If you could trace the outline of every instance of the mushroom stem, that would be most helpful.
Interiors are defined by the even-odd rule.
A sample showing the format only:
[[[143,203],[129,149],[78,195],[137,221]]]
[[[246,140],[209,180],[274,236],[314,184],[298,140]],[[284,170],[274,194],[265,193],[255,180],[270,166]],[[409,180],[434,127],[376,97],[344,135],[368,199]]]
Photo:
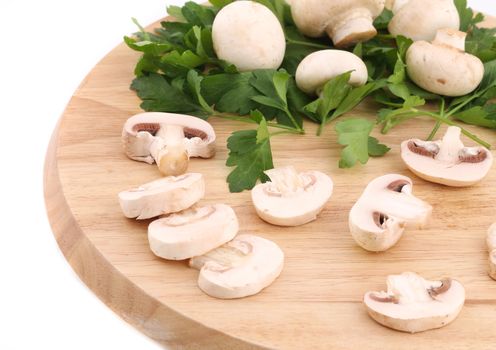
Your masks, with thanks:
[[[331,39],[336,43],[336,47],[345,47],[358,42],[366,41],[374,37],[378,33],[373,25],[373,20],[370,13],[364,13],[359,16],[353,11],[348,18],[344,18],[337,27],[329,27],[325,30]]]
[[[166,176],[177,176],[185,173],[188,167],[189,156],[184,143],[184,136],[185,138],[183,127],[178,125],[163,125],[162,127],[156,135],[157,136],[150,150],[152,155],[155,160],[160,171]]]
[[[392,0],[385,6],[390,9],[391,9],[393,13],[395,13],[401,10],[404,6],[410,2],[410,0]]]
[[[465,51],[465,42],[467,33],[452,29],[447,28],[445,29],[441,29],[437,31],[434,41],[432,43],[436,45],[445,45],[456,48],[461,51]]]
[[[437,160],[448,163],[453,164],[459,161],[459,151],[465,147],[461,140],[461,129],[457,127],[452,127],[447,128],[447,131],[442,140],[442,145],[437,156]]]

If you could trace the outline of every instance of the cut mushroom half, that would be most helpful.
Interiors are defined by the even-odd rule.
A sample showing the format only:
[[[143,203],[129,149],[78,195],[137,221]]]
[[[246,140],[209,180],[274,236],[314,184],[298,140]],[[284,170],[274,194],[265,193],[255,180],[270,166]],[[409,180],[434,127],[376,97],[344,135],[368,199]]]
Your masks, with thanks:
[[[458,187],[470,186],[475,184],[482,180],[489,172],[493,163],[493,157],[491,152],[487,149],[481,146],[475,147],[465,147],[461,140],[461,128],[452,126],[448,128],[446,133],[442,140],[436,141],[424,141],[417,139],[412,139],[404,141],[401,146],[401,156],[404,162],[409,169],[418,176],[428,181],[449,186]]]
[[[269,223],[281,226],[295,226],[302,225],[315,220],[332,195],[333,189],[333,183],[330,177],[323,173],[316,171],[311,171],[298,173],[294,167],[289,166],[270,170],[265,172],[271,181],[256,186],[251,193],[253,203],[260,218]]]
[[[155,112],[149,112],[136,115],[127,120],[122,130],[122,139],[126,155],[131,159],[151,164],[156,163],[161,173],[167,176],[176,176],[186,173],[190,157],[212,158],[215,154],[215,144],[216,136],[213,128],[209,123],[196,117],[185,115]]]
[[[190,260],[190,267],[200,270],[198,284],[201,290],[213,297],[223,299],[241,298],[257,294],[263,289],[272,284],[282,271],[284,260],[284,254],[277,244],[264,238],[247,234],[237,235],[234,240],[202,256],[195,257]]]
[[[412,272],[406,272],[399,275],[392,275],[387,277],[387,291],[378,292],[372,291],[365,294],[364,303],[370,316],[377,322],[382,325],[402,332],[415,333],[443,327],[455,320],[464,305],[465,297],[465,290],[461,283],[450,278],[439,281],[429,281]]]
[[[157,216],[181,211],[192,206],[205,196],[205,182],[202,174],[196,173],[189,173],[177,177],[171,176],[160,179],[119,193],[119,202],[124,215],[128,218],[135,218],[139,220],[152,218]]]
[[[487,236],[487,240],[486,240],[489,252],[496,250],[496,223],[492,225],[491,226],[488,231]]]
[[[378,252],[387,250],[396,244],[401,237],[407,224],[422,228],[426,225],[432,211],[432,206],[412,195],[412,181],[407,177],[395,174],[390,174],[375,179],[370,182],[359,199],[352,208],[349,215],[349,225],[352,236],[358,245],[369,251]]]
[[[166,217],[153,221],[148,228],[148,236],[150,247],[154,254],[162,258],[169,260],[184,260],[196,256],[202,255],[232,240],[237,234],[239,227],[237,218],[232,208],[223,204],[217,204],[200,207],[194,207],[178,213],[172,214]]]

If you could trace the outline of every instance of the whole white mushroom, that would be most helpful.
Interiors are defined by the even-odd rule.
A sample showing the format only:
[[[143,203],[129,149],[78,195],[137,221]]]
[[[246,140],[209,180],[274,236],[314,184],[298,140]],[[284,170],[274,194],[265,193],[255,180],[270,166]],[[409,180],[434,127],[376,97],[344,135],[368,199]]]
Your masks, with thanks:
[[[212,37],[215,52],[219,58],[235,65],[239,71],[249,71],[259,69],[277,69],[281,64],[284,58],[286,45],[285,36],[281,25],[276,16],[266,7],[254,1],[236,1],[221,9],[215,18],[212,30]]]

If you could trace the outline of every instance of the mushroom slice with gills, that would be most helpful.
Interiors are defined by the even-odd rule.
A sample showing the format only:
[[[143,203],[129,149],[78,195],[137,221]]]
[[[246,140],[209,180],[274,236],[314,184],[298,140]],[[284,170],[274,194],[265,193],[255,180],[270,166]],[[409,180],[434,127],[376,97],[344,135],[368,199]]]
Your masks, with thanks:
[[[238,221],[235,213],[231,207],[223,204],[218,204],[199,207],[194,207],[165,217],[154,221],[148,226],[148,236],[150,247],[154,254],[162,258],[169,260],[184,260],[196,256],[202,255],[226,243],[235,237],[239,228]]]
[[[483,179],[489,172],[493,163],[493,155],[489,150],[483,147],[465,147],[461,140],[461,128],[452,126],[447,128],[447,131],[442,140],[434,141],[423,141],[416,139],[412,139],[404,141],[401,146],[401,157],[406,166],[414,173],[418,176],[428,181],[454,187],[462,187],[474,185]]]
[[[285,35],[279,20],[269,8],[255,1],[237,1],[229,4],[221,9],[216,16],[212,28],[212,37],[214,49],[219,58],[233,64],[242,72],[260,69],[277,69],[283,61],[286,47]]]
[[[492,279],[496,280],[496,249],[495,249],[493,250],[492,250],[489,256],[489,275]]]
[[[436,94],[452,97],[462,96],[470,93],[476,89],[482,81],[484,73],[484,66],[481,60],[477,57],[465,52],[465,45],[466,33],[451,29],[442,29],[437,32],[435,39],[431,42],[423,41],[418,41],[412,44],[407,51],[406,57],[407,71],[409,78],[423,89]]]
[[[426,224],[432,212],[432,206],[412,195],[412,181],[403,175],[390,174],[375,179],[369,183],[361,196],[352,208],[349,215],[349,225],[351,234],[358,245],[367,250],[377,252],[387,250],[398,242],[402,235],[407,224],[414,225],[422,229]]]
[[[212,297],[223,299],[241,298],[257,294],[263,289],[272,284],[282,271],[284,260],[284,252],[273,242],[260,237],[248,234],[237,235],[234,240],[202,256],[195,257],[190,260],[190,266],[200,271],[198,282],[200,289]]]
[[[368,77],[368,70],[361,58],[350,52],[339,50],[321,50],[310,54],[303,59],[298,66],[295,77],[297,86],[303,91],[308,94],[315,94],[320,95],[324,86],[327,82],[340,75],[351,71],[351,76],[348,84],[357,87],[366,84]]]
[[[281,226],[299,226],[315,220],[332,195],[333,189],[333,183],[329,176],[323,173],[316,171],[311,171],[299,173],[291,166],[268,170],[264,173],[269,177],[271,181],[255,186],[251,193],[253,203],[260,218],[269,223]]]
[[[162,215],[181,211],[192,206],[205,196],[205,182],[202,174],[196,173],[189,173],[177,177],[171,176],[162,178],[122,192],[118,195],[121,208],[126,218],[147,219]]]
[[[388,29],[390,33],[396,36],[401,35],[416,41],[423,40],[430,41],[434,39],[437,31],[446,28],[455,30],[459,30],[460,24],[459,14],[453,0],[387,0],[386,7],[392,11],[394,15],[389,24]]]
[[[151,164],[156,163],[160,171],[166,176],[177,176],[186,172],[190,157],[212,158],[215,154],[215,144],[216,136],[213,128],[209,123],[196,117],[186,115],[156,112],[149,112],[135,115],[127,120],[123,128],[122,137],[124,148],[127,156],[134,160]]]
[[[310,37],[321,37],[327,34],[332,40],[335,47],[347,47],[360,42],[366,41],[376,36],[377,32],[373,24],[374,19],[382,13],[385,4],[385,0],[295,0],[291,2],[291,11],[293,19],[300,32]]]
[[[444,279],[440,281],[429,281],[412,272],[406,272],[399,275],[390,275],[387,279],[387,291],[379,292],[367,292],[364,297],[364,303],[370,316],[377,322],[384,326],[403,332],[414,333],[420,332],[443,327],[454,321],[460,312],[465,302],[465,289],[461,283],[453,279]]]
[[[496,223],[492,225],[491,226],[488,231],[487,236],[487,240],[486,240],[489,252],[496,250]]]

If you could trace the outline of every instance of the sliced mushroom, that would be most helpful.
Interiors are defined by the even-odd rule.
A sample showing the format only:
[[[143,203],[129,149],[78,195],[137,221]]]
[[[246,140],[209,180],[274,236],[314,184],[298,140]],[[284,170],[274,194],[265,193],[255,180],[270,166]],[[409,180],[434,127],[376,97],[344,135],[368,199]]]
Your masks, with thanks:
[[[394,16],[390,22],[388,28],[389,32],[395,36],[400,35],[410,38],[415,41],[422,40],[430,41],[434,39],[437,30],[447,28],[458,30],[460,26],[460,20],[458,12],[453,0],[388,0],[386,4],[387,8],[393,11]]]
[[[121,208],[125,216],[129,218],[147,219],[162,215],[181,211],[190,207],[204,197],[205,189],[205,183],[202,175],[198,173],[189,173],[178,177],[170,176],[118,193]]]
[[[136,115],[128,119],[123,128],[122,139],[126,154],[131,159],[152,164],[156,162],[161,172],[166,176],[183,174],[187,170],[190,157],[210,158],[214,156],[216,135],[211,125],[207,122],[196,117],[185,115],[166,113],[150,112]]]
[[[412,224],[421,229],[425,226],[432,212],[432,206],[412,195],[412,181],[407,177],[395,174],[390,174],[375,179],[369,183],[362,195],[352,208],[349,215],[349,225],[352,236],[358,245],[367,250],[377,252],[386,250],[395,245],[401,237],[407,224]]]
[[[148,228],[148,236],[150,247],[154,254],[162,258],[170,260],[184,260],[196,256],[202,255],[226,243],[234,238],[238,231],[239,227],[237,218],[232,208],[223,204],[217,204],[200,207],[194,207],[181,212],[170,215],[152,222]]]
[[[412,272],[406,272],[399,275],[392,275],[387,277],[387,292],[367,292],[364,297],[364,302],[370,316],[381,325],[403,332],[415,333],[443,327],[455,320],[464,305],[465,297],[465,290],[461,283],[452,279],[445,279],[441,281],[429,281]]]
[[[332,195],[333,187],[333,183],[329,176],[323,173],[317,171],[313,171],[298,173],[294,167],[282,167],[284,168],[272,169],[265,172],[272,181],[257,185],[251,192],[252,200],[258,215],[267,222],[275,225],[284,226],[296,226],[305,224],[316,219],[318,215]]]
[[[381,14],[384,8],[385,0],[296,0],[291,2],[291,10],[292,16],[299,30],[304,34],[311,37],[320,37],[326,34],[332,39],[335,47],[347,47],[359,42],[366,41],[374,37],[378,33],[373,24],[373,20]]]
[[[492,279],[496,280],[496,249],[493,249],[489,256],[489,274]]]
[[[418,41],[412,44],[408,50],[406,55],[407,73],[411,80],[424,89],[433,93],[453,97],[465,95],[475,90],[482,81],[484,73],[484,66],[481,60],[477,57],[465,52],[465,43],[466,33],[451,29],[442,29],[437,32],[435,39],[430,43],[426,41]]]
[[[284,261],[284,252],[273,242],[263,238],[243,233],[230,242],[202,256],[191,258],[190,266],[200,271],[198,282],[200,289],[212,297],[223,299],[241,298],[259,293],[263,289],[269,286],[281,273]]]
[[[353,86],[362,86],[367,82],[368,76],[367,68],[364,62],[357,56],[350,52],[339,50],[321,50],[313,53],[305,57],[300,63],[297,69],[295,77],[297,86],[303,91],[308,94],[315,94],[320,95],[323,86],[330,80],[338,76],[347,72],[352,71],[349,84]]]
[[[489,228],[487,235],[487,244],[489,252],[496,250],[496,223]]]
[[[428,181],[454,187],[459,187],[470,186],[480,181],[487,175],[491,168],[493,163],[493,157],[491,152],[483,147],[465,147],[461,140],[461,129],[457,127],[449,127],[443,139],[438,141],[423,141],[416,139],[412,139],[404,141],[401,146],[401,157],[408,168],[414,173],[420,177]]]
[[[212,36],[214,49],[218,57],[235,65],[239,71],[249,71],[257,69],[277,69],[283,61],[286,45],[285,36],[281,24],[272,11],[262,4],[252,1],[236,1],[222,8],[215,18],[212,29]]]

